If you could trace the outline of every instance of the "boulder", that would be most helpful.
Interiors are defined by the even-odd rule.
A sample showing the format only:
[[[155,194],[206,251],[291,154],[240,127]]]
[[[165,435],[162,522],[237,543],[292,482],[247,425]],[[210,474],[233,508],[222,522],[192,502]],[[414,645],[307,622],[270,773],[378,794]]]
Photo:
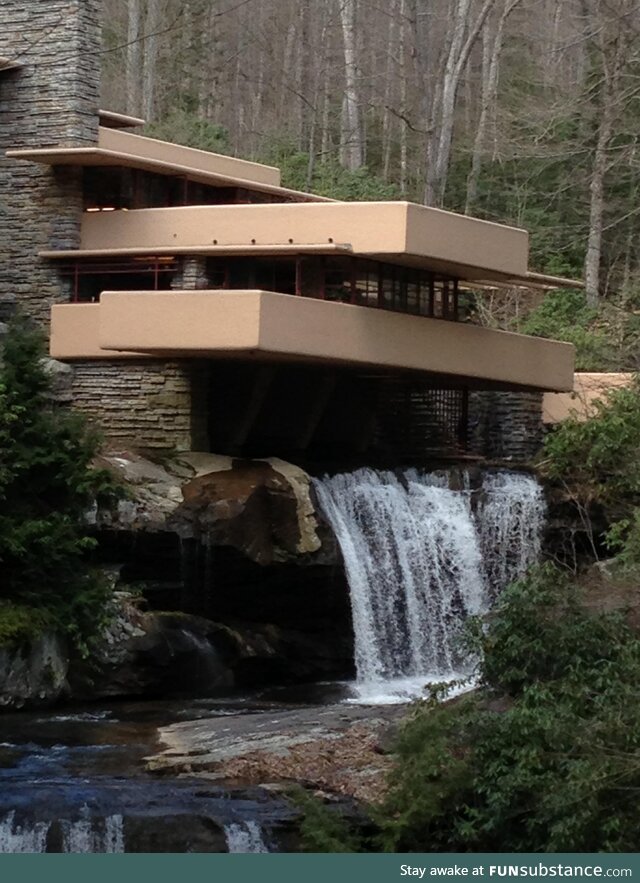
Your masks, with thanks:
[[[248,687],[277,682],[281,683],[306,681],[334,672],[337,657],[341,667],[349,664],[351,649],[349,642],[336,640],[328,644],[322,636],[314,637],[268,624],[220,623],[180,612],[147,612],[140,610],[136,599],[126,592],[115,592],[112,619],[99,638],[91,642],[89,660],[73,660],[68,675],[71,698],[80,700],[196,693],[224,693],[234,687]]]
[[[200,688],[216,689],[233,686],[233,675],[216,643],[217,636],[222,632],[222,646],[228,638],[224,628],[201,618],[180,613],[145,612],[139,609],[136,599],[124,592],[115,592],[111,621],[100,636],[91,642],[89,660],[76,660],[69,671],[70,688],[73,698],[84,699],[149,695],[156,696],[168,693],[196,691]]]
[[[183,538],[200,538],[207,546],[231,546],[256,563],[266,565],[289,560],[301,555],[317,552],[321,546],[310,496],[310,479],[303,471],[281,461],[236,461],[232,469],[198,475],[182,487],[184,501],[173,513],[167,524]]]
[[[297,466],[275,458],[251,461],[205,453],[189,452],[162,463],[156,463],[134,452],[125,451],[104,453],[94,464],[112,472],[125,487],[125,496],[111,509],[94,508],[87,513],[87,521],[98,530],[175,533],[180,539],[198,539],[205,547],[224,546],[238,550],[250,560],[263,565],[313,556],[323,548],[313,501],[310,476]],[[333,555],[335,551],[331,542],[327,542]]]
[[[33,639],[29,643],[14,647],[0,647],[0,708],[13,709],[44,707],[54,704],[67,689],[68,657],[64,641],[54,633],[47,632]]]

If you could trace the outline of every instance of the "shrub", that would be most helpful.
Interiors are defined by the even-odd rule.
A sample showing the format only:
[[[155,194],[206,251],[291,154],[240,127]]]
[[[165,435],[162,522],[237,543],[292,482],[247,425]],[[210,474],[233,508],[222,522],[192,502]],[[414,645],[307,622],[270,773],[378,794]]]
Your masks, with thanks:
[[[521,327],[522,333],[542,337],[565,341],[576,346],[576,369],[584,371],[611,370],[614,359],[611,342],[605,331],[598,326],[598,311],[587,306],[584,291],[550,291],[540,306],[531,312]]]
[[[83,516],[89,502],[98,492],[116,491],[107,474],[90,467],[98,446],[98,437],[89,431],[83,417],[50,405],[48,394],[50,381],[42,363],[43,343],[41,336],[28,328],[24,321],[16,320],[7,335],[0,367],[0,600],[32,608],[41,612],[48,621],[54,621],[77,640],[99,626],[106,590],[99,579],[90,573],[86,555],[95,545],[83,528]]]
[[[637,701],[637,685],[640,678],[640,642],[620,614],[594,615],[581,606],[578,595],[550,565],[509,588],[500,601],[485,636],[484,693],[437,708],[420,706],[404,729],[398,745],[398,760],[381,820],[383,848],[396,851],[636,851],[640,846],[640,707]]]

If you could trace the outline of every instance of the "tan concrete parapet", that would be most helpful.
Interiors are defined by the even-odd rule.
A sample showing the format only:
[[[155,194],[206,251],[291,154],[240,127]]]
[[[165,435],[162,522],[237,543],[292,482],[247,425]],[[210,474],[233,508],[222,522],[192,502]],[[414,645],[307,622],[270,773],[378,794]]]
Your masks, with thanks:
[[[146,122],[144,119],[121,113],[103,109],[99,109],[98,113],[100,125],[109,128],[132,128],[144,126]]]
[[[528,235],[525,231],[405,202],[313,203],[185,207],[84,214],[80,247],[82,251],[132,249],[164,250],[174,248],[245,247],[248,255],[256,246],[269,248],[331,244],[350,247],[354,254],[376,259],[432,268],[464,279],[521,276],[527,273]]]
[[[557,424],[571,417],[583,422],[597,413],[596,403],[605,401],[610,394],[615,390],[627,387],[632,383],[636,375],[632,373],[589,373],[584,372],[575,374],[573,389],[569,392],[559,393],[546,393],[543,398],[543,422],[548,425]]]
[[[106,353],[101,347],[99,341],[100,304],[60,304],[52,306],[50,333],[50,354],[52,358],[63,360],[102,359],[107,358],[144,358],[144,355],[125,352]]]
[[[571,345],[459,323],[392,313],[380,310],[259,291],[183,292],[106,292],[99,307],[98,351],[106,358],[123,351],[178,358],[223,358],[234,357],[316,362],[418,372],[467,381],[480,388],[486,383],[508,388],[522,388],[559,391],[572,389],[574,349]],[[54,338],[58,358],[80,358],[77,325],[76,336],[59,330]],[[58,323],[69,318],[69,312],[79,307],[70,304],[64,316],[58,311]]]
[[[183,146],[107,127],[100,127],[98,148],[126,154],[130,156],[153,160],[163,163],[187,167],[196,171],[221,175],[233,178],[279,187],[281,183],[281,174],[278,168],[207,151]]]

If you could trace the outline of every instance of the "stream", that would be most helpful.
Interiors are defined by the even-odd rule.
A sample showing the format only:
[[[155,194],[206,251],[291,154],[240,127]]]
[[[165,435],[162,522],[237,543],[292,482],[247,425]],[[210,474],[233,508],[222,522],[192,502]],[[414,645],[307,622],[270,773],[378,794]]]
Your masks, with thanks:
[[[355,639],[356,684],[321,684],[269,689],[223,699],[197,698],[122,703],[38,713],[3,715],[0,719],[0,853],[197,852],[266,852],[299,850],[296,807],[282,795],[281,781],[299,781],[371,800],[379,796],[373,778],[381,752],[377,750],[384,728],[397,723],[408,700],[424,694],[428,683],[473,681],[473,663],[459,641],[467,617],[486,613],[500,591],[538,559],[545,514],[543,491],[532,476],[505,471],[486,473],[475,499],[468,478],[454,491],[444,475],[407,470],[399,474],[365,469],[316,481],[316,493],[340,545],[350,589]],[[205,660],[214,652],[206,640],[197,645]]]
[[[250,713],[253,717],[288,705],[255,696],[218,700],[199,699],[129,702],[96,707],[66,708],[50,712],[10,714],[0,718],[0,853],[193,852],[269,852],[289,847],[296,811],[284,798],[257,787],[250,788],[189,776],[158,776],[145,771],[145,758],[159,750],[158,728],[183,721],[208,720],[213,724]]]

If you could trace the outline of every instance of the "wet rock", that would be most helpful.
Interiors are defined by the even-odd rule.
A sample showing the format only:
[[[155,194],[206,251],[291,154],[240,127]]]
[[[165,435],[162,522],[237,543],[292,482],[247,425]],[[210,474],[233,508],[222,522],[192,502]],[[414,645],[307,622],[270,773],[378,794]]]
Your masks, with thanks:
[[[44,707],[54,704],[67,689],[68,658],[64,641],[58,636],[52,633],[45,633],[26,644],[16,647],[0,647],[0,708],[13,709]]]
[[[140,609],[138,600],[126,592],[115,593],[111,621],[99,638],[91,641],[89,660],[74,660],[69,673],[70,692],[74,699],[93,699],[133,696],[153,696],[194,693],[225,693],[233,687],[253,687],[275,682],[302,682],[331,673],[336,668],[335,647],[322,639],[269,624],[221,623],[181,612],[147,612]],[[347,642],[340,650],[342,666],[350,661],[351,645]]]
[[[258,564],[265,565],[318,551],[321,543],[316,531],[317,524],[309,491],[310,479],[303,471],[282,461],[234,461],[232,469],[199,475],[183,486],[184,503],[175,510],[167,524],[183,538],[205,538],[207,545],[228,546],[236,549]]]
[[[75,662],[68,675],[73,697],[81,699],[133,696],[158,696],[166,693],[196,691],[204,686],[211,690],[233,686],[234,676],[226,661],[225,646],[234,645],[229,630],[201,618],[179,613],[148,613],[139,609],[134,599],[121,593],[121,597],[114,601],[112,619],[99,638],[91,642],[89,660]]]
[[[208,453],[188,452],[158,464],[133,451],[105,452],[96,462],[96,466],[110,470],[125,487],[127,495],[112,509],[92,509],[87,515],[87,520],[99,530],[171,532],[184,540],[196,539],[209,547],[224,546],[236,549],[253,561],[263,565],[313,555],[321,550],[323,542],[318,532],[318,520],[312,495],[310,477],[299,467],[276,458],[255,461],[239,460]]]
[[[213,819],[192,814],[176,814],[163,817],[157,816],[151,818],[132,816],[125,818],[124,825],[127,853],[227,853],[227,846],[224,827]]]
[[[275,785],[285,786],[293,782],[332,795],[347,795],[371,803],[380,800],[385,792],[387,777],[392,761],[377,750],[387,727],[395,728],[406,713],[406,708],[400,705],[379,707],[327,705],[320,707],[280,710],[276,713],[249,714],[228,718],[223,724],[212,720],[183,721],[161,729],[160,736],[166,750],[147,759],[148,770],[168,774],[207,774],[211,779],[230,780],[263,787],[266,782],[272,794]]]

